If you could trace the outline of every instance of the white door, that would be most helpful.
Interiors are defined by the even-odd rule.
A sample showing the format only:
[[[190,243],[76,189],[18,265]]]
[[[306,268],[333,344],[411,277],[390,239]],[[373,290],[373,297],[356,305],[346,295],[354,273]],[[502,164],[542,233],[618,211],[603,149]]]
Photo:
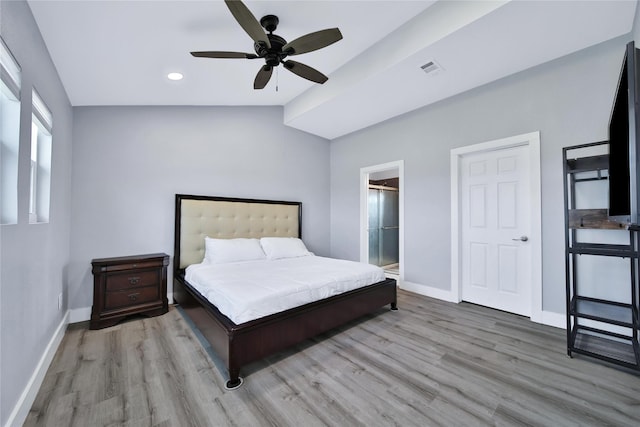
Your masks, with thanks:
[[[461,158],[460,176],[461,250],[462,300],[526,316],[531,316],[531,246],[528,241],[531,230],[531,207],[529,159],[529,145],[508,148],[465,155]]]

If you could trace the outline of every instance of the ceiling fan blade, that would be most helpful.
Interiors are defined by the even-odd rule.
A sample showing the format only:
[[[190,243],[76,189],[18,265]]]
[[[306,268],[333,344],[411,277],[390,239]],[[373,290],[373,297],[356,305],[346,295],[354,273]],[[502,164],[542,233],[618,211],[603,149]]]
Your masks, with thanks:
[[[286,44],[282,47],[282,51],[287,53],[290,55],[296,55],[309,52],[320,49],[341,40],[343,36],[338,28],[331,28],[307,34],[296,39]]]
[[[269,81],[271,77],[273,71],[273,67],[268,65],[264,65],[258,72],[254,81],[254,89],[263,89]]]
[[[328,80],[328,77],[323,74],[315,69],[304,64],[291,60],[282,62],[285,68],[297,75],[311,81],[322,84]]]
[[[255,54],[239,52],[217,51],[200,51],[198,52],[191,52],[191,55],[195,57],[212,58],[228,58],[233,59],[237,58],[242,59],[255,59],[259,57]]]
[[[239,0],[224,0],[227,6],[236,20],[249,36],[256,42],[263,42],[267,48],[271,47],[270,42],[260,23],[246,6]]]

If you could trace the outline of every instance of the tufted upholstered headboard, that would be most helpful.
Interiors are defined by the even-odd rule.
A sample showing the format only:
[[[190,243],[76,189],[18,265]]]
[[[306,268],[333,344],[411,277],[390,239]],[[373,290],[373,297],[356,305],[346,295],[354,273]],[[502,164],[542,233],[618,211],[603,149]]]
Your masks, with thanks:
[[[283,237],[301,237],[301,202],[292,202],[200,196],[176,194],[175,217],[174,269],[178,272],[182,271],[189,265],[202,262],[204,255],[204,236],[215,238],[238,238]]]

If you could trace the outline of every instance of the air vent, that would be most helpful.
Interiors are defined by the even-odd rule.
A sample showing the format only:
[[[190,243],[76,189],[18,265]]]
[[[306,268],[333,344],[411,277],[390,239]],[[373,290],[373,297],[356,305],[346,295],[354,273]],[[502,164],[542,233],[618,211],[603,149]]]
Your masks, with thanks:
[[[442,70],[442,69],[439,64],[434,61],[430,61],[421,66],[421,68],[426,74],[430,74],[435,75],[433,74],[438,74],[438,72]]]

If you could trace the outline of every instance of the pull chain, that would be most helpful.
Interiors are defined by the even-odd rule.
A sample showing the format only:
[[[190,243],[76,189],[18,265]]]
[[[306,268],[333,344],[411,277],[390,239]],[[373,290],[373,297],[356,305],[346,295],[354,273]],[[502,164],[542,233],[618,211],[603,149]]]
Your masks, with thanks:
[[[279,67],[276,67],[276,92],[278,92],[279,75]]]

